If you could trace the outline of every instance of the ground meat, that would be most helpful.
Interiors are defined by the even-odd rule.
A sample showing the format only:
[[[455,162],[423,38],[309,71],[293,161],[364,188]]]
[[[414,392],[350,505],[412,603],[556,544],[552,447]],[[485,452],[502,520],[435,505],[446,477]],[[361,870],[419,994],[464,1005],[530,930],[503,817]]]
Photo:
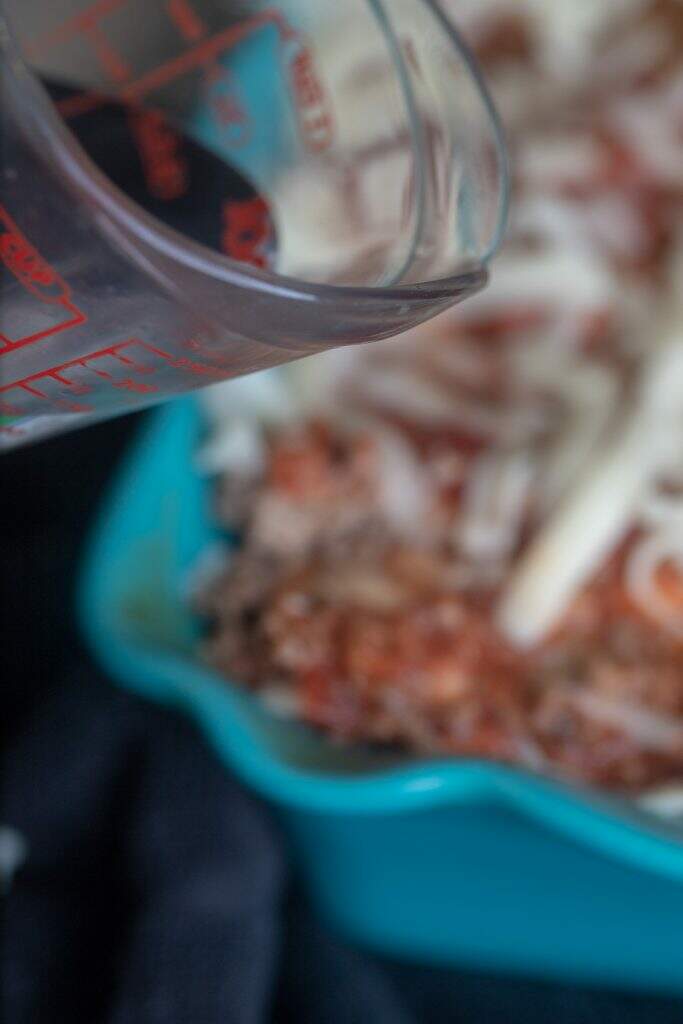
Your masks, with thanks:
[[[321,547],[337,545],[341,548],[348,542],[356,543],[359,537],[372,538],[384,529],[378,507],[376,474],[376,451],[371,437],[364,433],[334,430],[319,419],[283,431],[269,440],[267,472],[259,487],[252,487],[243,500],[241,511],[245,526],[244,542],[247,547],[267,552],[277,559],[296,560]]]
[[[265,588],[262,562],[246,552],[235,569],[214,586],[210,605],[215,621],[204,653],[219,671],[261,688],[285,684],[301,717],[345,741],[390,742],[424,753],[493,758],[627,791],[683,773],[683,644],[676,644],[635,612],[624,618],[618,597],[606,601],[606,577],[599,578],[576,602],[582,606],[580,631],[561,630],[542,648],[522,655],[495,631],[484,594],[466,596],[447,587],[445,565],[436,555],[396,545],[370,560],[341,561],[328,554],[268,575]],[[571,608],[567,618],[576,620],[577,608]],[[624,706],[631,712],[621,721]]]

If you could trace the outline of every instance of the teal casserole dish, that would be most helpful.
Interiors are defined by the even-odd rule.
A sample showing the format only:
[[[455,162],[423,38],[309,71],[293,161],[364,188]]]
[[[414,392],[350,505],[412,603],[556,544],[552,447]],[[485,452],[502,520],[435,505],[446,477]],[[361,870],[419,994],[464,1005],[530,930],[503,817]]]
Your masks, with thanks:
[[[193,471],[193,455],[204,428],[199,408],[190,398],[160,408],[152,415],[116,479],[87,546],[78,594],[80,621],[91,650],[113,679],[142,696],[181,708],[194,717],[219,756],[251,788],[275,807],[289,840],[298,869],[318,911],[342,933],[372,949],[425,962],[464,965],[599,985],[683,994],[683,831],[625,803],[490,763],[453,760],[391,760],[382,755],[335,747],[302,726],[274,717],[250,695],[226,683],[198,662],[194,652],[198,628],[185,602],[188,575],[200,554],[217,538],[210,517],[210,485]]]

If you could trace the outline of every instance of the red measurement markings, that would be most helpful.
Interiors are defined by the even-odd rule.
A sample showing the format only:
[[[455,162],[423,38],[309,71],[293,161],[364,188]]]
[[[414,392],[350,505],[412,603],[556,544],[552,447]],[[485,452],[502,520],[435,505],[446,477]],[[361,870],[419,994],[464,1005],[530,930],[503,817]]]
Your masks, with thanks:
[[[217,63],[208,67],[206,72],[207,102],[211,109],[215,120],[227,141],[233,148],[245,145],[251,137],[251,128],[248,111],[243,97],[240,93],[240,84],[227,66]]]
[[[234,96],[223,94],[219,94],[212,97],[211,104],[216,120],[221,127],[229,130],[231,145],[244,145],[248,141],[250,134],[247,112],[240,104],[238,99]]]
[[[75,36],[86,34],[94,29],[99,30],[101,22],[105,17],[128,4],[131,0],[96,0],[77,13],[61,22],[56,27],[41,34],[26,44],[24,48],[29,58],[34,60],[50,52],[63,43],[67,42]]]
[[[0,399],[0,416],[7,416],[12,417],[21,415],[23,411],[21,408],[4,400]],[[0,389],[0,394],[2,393]]]
[[[163,63],[138,79],[122,88],[118,94],[125,100],[139,100],[150,91],[163,86],[180,76],[214,61],[218,57],[266,24],[274,23],[284,32],[282,15],[277,11],[268,9],[255,16],[228,27],[210,38]]]
[[[266,9],[257,15],[232,25],[155,67],[135,80],[112,91],[110,97],[117,97],[123,101],[138,102],[150,92],[166,85],[182,75],[201,67],[211,64],[217,57],[264,25],[274,23],[283,39],[291,38],[293,34],[280,12],[274,9]],[[69,97],[57,103],[57,108],[65,118],[76,116],[96,107],[104,99],[101,93],[92,92]]]
[[[187,357],[172,358],[171,365],[176,369],[187,372],[195,376],[208,377],[212,377],[217,380],[224,379],[227,374],[225,369],[223,368],[194,360],[191,360]]]
[[[187,163],[181,151],[181,139],[169,124],[163,114],[153,110],[131,109],[128,115],[129,123],[139,153],[148,190],[151,195],[159,199],[168,201],[179,198],[187,192],[189,180]]]
[[[84,396],[97,392],[101,394],[103,386],[129,392],[133,396],[147,397],[158,393],[161,388],[145,379],[161,368],[172,369],[200,377],[224,378],[227,374],[224,368],[183,356],[177,356],[139,339],[131,338],[118,343],[38,372],[0,387],[0,415],[21,416],[34,411],[36,398],[61,412],[84,413],[94,411],[95,406],[79,400]],[[193,348],[193,338],[180,344]]]
[[[126,4],[129,0],[98,0],[51,30],[31,41],[25,47],[30,58],[36,59],[79,35],[86,39],[105,74],[114,82],[123,83],[131,77],[132,71],[124,57],[109,41],[103,29],[101,22],[109,15]]]
[[[110,94],[125,102],[137,103],[151,92],[200,67],[208,68],[229,49],[268,24],[275,25],[282,43],[296,42],[297,50],[290,63],[291,87],[299,117],[300,129],[305,145],[314,151],[322,151],[330,145],[333,135],[333,120],[329,101],[316,67],[312,52],[303,42],[299,34],[276,8],[268,8],[207,38],[205,25],[188,0],[167,0],[165,9],[185,41],[193,45],[132,81],[130,68],[123,57],[110,45],[104,35],[101,22],[105,17],[125,4],[129,0],[99,0],[49,34],[33,42],[28,48],[34,56],[79,34],[89,41],[105,73],[118,87]],[[64,118],[74,117],[94,109],[107,98],[101,92],[91,91],[65,98],[56,105]],[[218,99],[217,114],[225,123],[237,123],[243,116],[233,98]]]
[[[267,266],[265,247],[272,235],[272,225],[267,205],[261,197],[256,196],[243,200],[226,201],[222,207],[223,226],[221,237],[221,246],[226,255],[241,262],[246,262],[262,268]]]
[[[0,424],[0,436],[6,436],[18,438],[25,437],[27,432],[22,428],[6,424]]]
[[[303,47],[292,59],[290,67],[291,83],[299,118],[300,130],[304,141],[308,148],[320,152],[329,147],[333,137],[333,121],[328,98],[317,72],[312,53],[307,47]]]
[[[111,44],[106,35],[102,23],[106,17],[128,5],[131,0],[96,0],[52,29],[27,42],[24,47],[29,59],[36,60],[79,36],[88,43],[106,77],[120,86],[131,78],[132,71],[124,56]],[[108,98],[101,92],[89,91],[72,96],[64,101],[64,105],[72,104],[73,108],[66,116],[70,117],[97,107]],[[62,104],[56,104],[60,110]]]
[[[99,26],[94,26],[84,32],[84,33],[97,57],[101,67],[108,76],[115,82],[124,82],[131,78],[132,70],[124,58],[110,43]]]
[[[124,101],[136,103],[149,93],[166,85],[183,75],[201,68],[207,68],[227,50],[241,42],[266,25],[275,25],[283,42],[298,39],[296,32],[277,8],[267,8],[249,18],[187,48],[131,82],[121,83],[111,91],[110,98],[116,97]],[[74,118],[96,108],[105,98],[101,92],[84,92],[61,100],[55,105],[63,118]],[[70,18],[70,30],[57,37],[57,43],[64,42],[77,32],[83,33],[83,14],[80,19]],[[98,18],[115,8],[99,9],[101,5],[94,4],[98,9]],[[102,0],[102,4],[111,3],[117,7],[126,0]],[[44,47],[44,42],[40,40],[33,47]]]
[[[198,14],[187,0],[168,0],[167,7],[169,16],[174,23],[185,40],[189,42],[196,42],[204,37],[207,32],[206,27]]]
[[[112,95],[96,90],[89,90],[81,93],[77,93],[58,101],[54,105],[58,111],[65,120],[69,120],[90,112],[111,101]]]
[[[8,326],[11,314],[8,299],[0,325],[0,355],[20,347],[86,322],[87,317],[73,302],[68,284],[57,274],[24,236],[6,209],[0,204],[0,259],[5,267],[40,306],[42,312],[47,312],[54,322],[41,329],[22,334],[19,326],[12,335]],[[45,311],[45,306],[52,307],[52,311]]]
[[[74,400],[91,393],[103,384],[140,395],[149,395],[158,391],[157,387],[140,378],[152,373],[159,359],[167,361],[173,359],[168,354],[137,339],[130,339],[33,374],[0,388],[0,415],[19,416],[29,411],[32,404],[31,399],[38,399],[61,411],[77,413],[92,412],[95,407],[89,403]]]

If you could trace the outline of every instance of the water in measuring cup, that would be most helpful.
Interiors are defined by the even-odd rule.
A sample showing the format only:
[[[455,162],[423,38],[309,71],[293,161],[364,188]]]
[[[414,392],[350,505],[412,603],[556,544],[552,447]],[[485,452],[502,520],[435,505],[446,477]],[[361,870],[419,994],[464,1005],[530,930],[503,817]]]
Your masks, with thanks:
[[[96,105],[73,113],[68,119],[69,126],[88,155],[108,179],[140,207],[166,225],[193,240],[239,261],[264,269],[274,269],[277,255],[277,235],[274,218],[266,197],[226,156],[220,157],[173,124],[163,112],[142,107],[137,108],[113,99],[104,99]],[[67,111],[80,94],[75,88],[45,79],[44,84],[57,108]],[[232,112],[236,124],[238,113]]]

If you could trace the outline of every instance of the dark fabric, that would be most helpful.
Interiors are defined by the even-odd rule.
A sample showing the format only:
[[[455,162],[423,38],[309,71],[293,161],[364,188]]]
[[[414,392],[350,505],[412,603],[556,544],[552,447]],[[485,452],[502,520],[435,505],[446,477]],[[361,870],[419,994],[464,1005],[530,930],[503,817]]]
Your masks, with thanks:
[[[0,1019],[8,1024],[334,1024],[541,1024],[681,1024],[683,1006],[675,1001],[632,997],[386,962],[353,949],[319,925],[292,887],[280,838],[268,812],[229,776],[187,720],[119,691],[104,680],[80,647],[71,612],[73,580],[84,531],[134,421],[123,419],[0,458],[0,525],[2,540],[1,659],[3,744],[0,771],[0,825],[11,825],[26,837],[28,855],[3,901]]]

